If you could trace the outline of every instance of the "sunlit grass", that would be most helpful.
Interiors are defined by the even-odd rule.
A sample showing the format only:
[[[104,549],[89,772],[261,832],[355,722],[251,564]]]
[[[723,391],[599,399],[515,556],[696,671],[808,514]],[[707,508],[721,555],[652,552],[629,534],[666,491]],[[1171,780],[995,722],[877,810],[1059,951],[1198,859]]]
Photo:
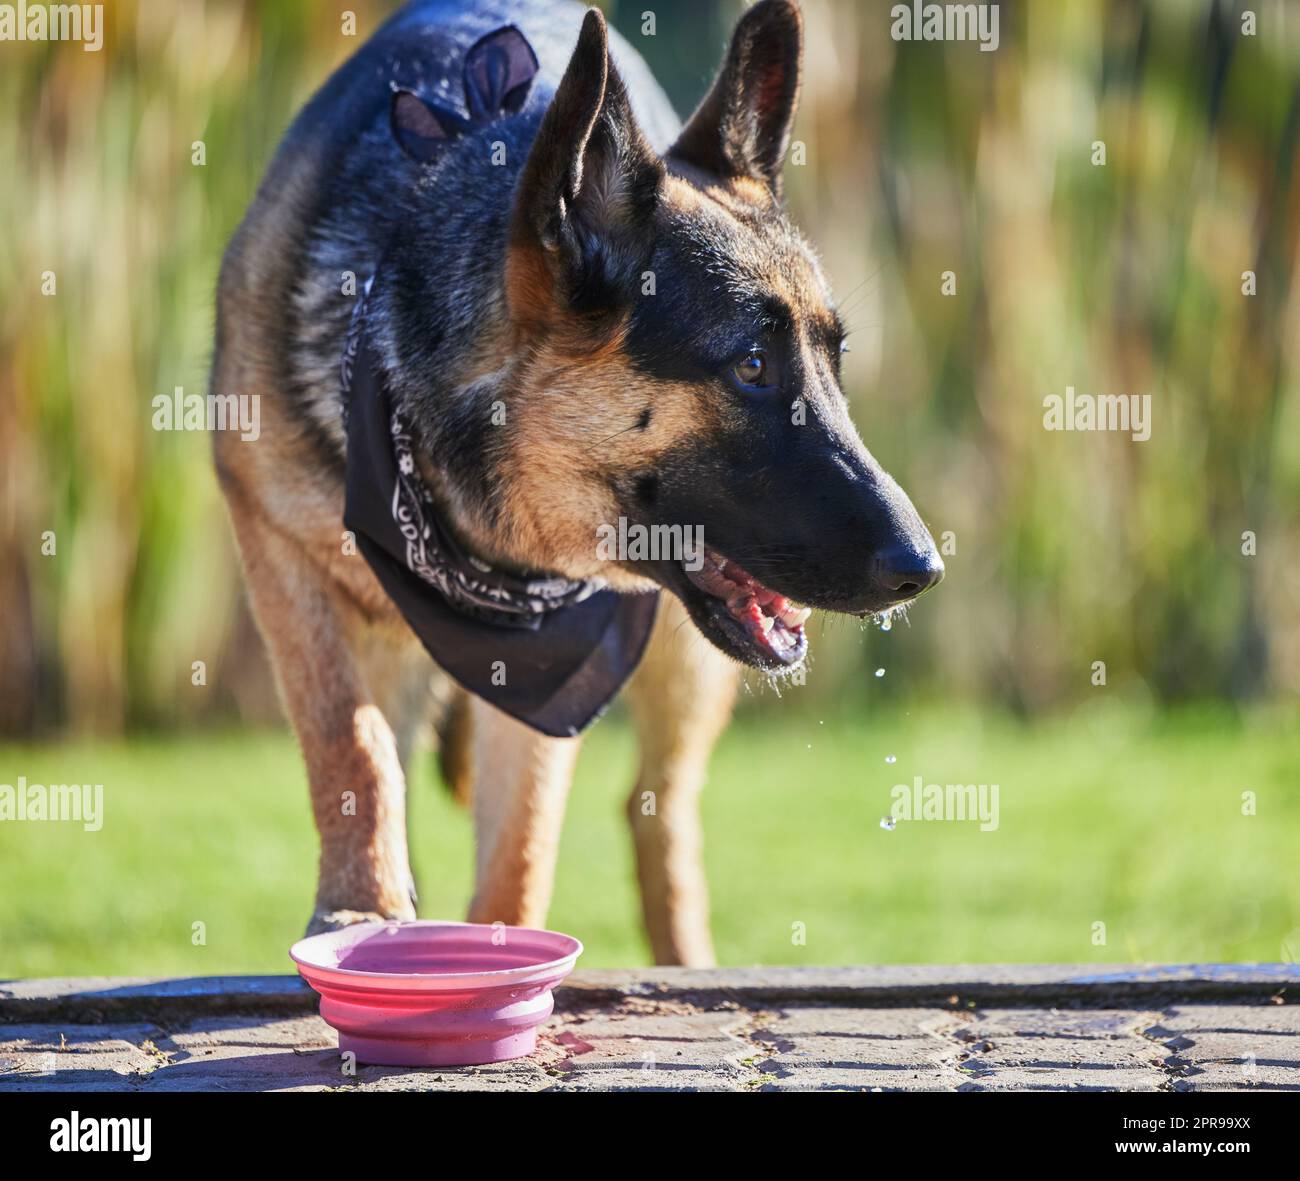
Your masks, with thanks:
[[[1026,727],[1001,717],[918,709],[874,718],[792,715],[735,725],[719,748],[704,803],[718,953],[722,963],[1277,960],[1300,952],[1299,799],[1294,789],[1300,734],[1273,715],[1239,723],[1223,715],[1185,714],[1141,724],[1121,712],[1103,712]],[[0,976],[284,972],[286,947],[301,933],[312,900],[316,849],[299,755],[287,735],[260,734],[0,750],[0,782],[104,782],[106,821],[98,834],[67,824],[1,823]],[[644,964],[621,801],[631,786],[637,756],[630,732],[614,721],[599,725],[587,741],[570,807],[551,923],[584,938],[588,967]],[[468,901],[472,859],[470,822],[436,783],[427,757],[416,772],[411,795],[413,853],[424,916],[460,918]],[[969,823],[900,823],[893,833],[880,828],[894,783],[997,782],[1000,827],[988,833]],[[1243,815],[1243,792],[1254,792],[1255,816]],[[1105,923],[1106,945],[1093,944],[1095,923]],[[205,944],[192,941],[197,922],[205,924]]]

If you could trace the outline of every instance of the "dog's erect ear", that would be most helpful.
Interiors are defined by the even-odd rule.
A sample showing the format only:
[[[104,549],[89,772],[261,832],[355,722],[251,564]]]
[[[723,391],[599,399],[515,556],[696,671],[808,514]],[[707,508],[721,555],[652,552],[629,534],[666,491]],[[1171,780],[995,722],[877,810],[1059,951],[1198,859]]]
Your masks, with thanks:
[[[516,27],[504,26],[480,38],[467,52],[463,70],[463,84],[467,117],[406,90],[395,90],[390,105],[390,122],[394,137],[407,155],[420,162],[429,162],[452,139],[469,131],[475,126],[503,116],[516,114],[523,107],[538,69],[538,62],[532,47]]]
[[[575,50],[542,122],[518,183],[512,230],[514,243],[541,247],[552,277],[576,312],[608,311],[626,296],[652,243],[653,217],[664,172],[662,161],[649,145],[634,119],[625,86],[609,58],[607,28],[599,10],[591,9],[585,17]]]
[[[390,105],[390,124],[395,140],[407,155],[421,163],[430,161],[448,141],[462,130],[459,119],[451,112],[439,110],[414,93],[406,90],[398,90],[393,93]]]
[[[516,114],[522,107],[539,67],[535,53],[521,32],[515,26],[505,26],[480,38],[467,53],[464,69],[464,85],[466,108],[472,121],[484,121],[505,114]]]
[[[668,156],[726,179],[752,178],[764,182],[777,195],[780,191],[780,168],[788,144],[799,93],[803,19],[795,0],[761,0],[741,18],[715,83],[686,126]]]

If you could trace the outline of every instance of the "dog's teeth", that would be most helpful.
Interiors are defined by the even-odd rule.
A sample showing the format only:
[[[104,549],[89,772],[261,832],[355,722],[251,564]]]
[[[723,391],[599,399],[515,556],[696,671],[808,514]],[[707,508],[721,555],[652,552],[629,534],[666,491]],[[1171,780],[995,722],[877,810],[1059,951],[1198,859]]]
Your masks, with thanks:
[[[764,615],[760,622],[760,627],[764,635],[768,635],[772,630],[775,625],[775,619],[770,616]]]
[[[803,625],[811,615],[811,608],[804,607],[796,609],[789,608],[781,614],[782,621],[788,626],[792,628],[798,627]]]

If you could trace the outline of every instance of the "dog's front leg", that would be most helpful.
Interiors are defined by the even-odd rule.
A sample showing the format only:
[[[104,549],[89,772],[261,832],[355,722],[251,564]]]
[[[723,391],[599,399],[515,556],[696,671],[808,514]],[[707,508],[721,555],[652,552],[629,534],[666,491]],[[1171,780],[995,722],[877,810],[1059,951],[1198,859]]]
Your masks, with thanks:
[[[738,669],[700,636],[676,599],[664,596],[646,654],[628,689],[628,701],[636,723],[641,747],[641,769],[626,808],[633,834],[644,921],[656,964],[708,966],[715,961],[709,925],[707,884],[703,865],[699,799],[713,745],[730,717],[739,677]]]
[[[308,931],[314,933],[369,919],[414,919],[415,913],[407,846],[405,812],[405,782],[394,736],[386,718],[375,704],[355,698],[346,701],[341,697],[329,706],[331,736],[316,735],[310,740],[321,742],[319,757],[307,757],[313,810],[321,841],[317,898]]]
[[[313,811],[321,842],[317,898],[307,933],[315,933],[370,918],[414,919],[405,819],[405,781],[392,728],[366,683],[357,656],[365,643],[361,622],[343,598],[330,592],[330,576],[308,558],[295,541],[272,531],[256,508],[231,488],[228,498],[256,619],[272,658],[283,700],[299,740],[307,767]]]
[[[477,842],[476,888],[469,915],[470,921],[528,926],[544,926],[552,888],[565,805],[581,740],[549,738],[536,732],[475,697],[469,702],[474,783],[473,802]]]
[[[664,595],[645,656],[628,686],[628,700],[641,742],[641,772],[628,800],[628,816],[636,851],[642,910],[656,964],[684,964],[703,969],[714,962],[714,945],[708,929],[708,889],[703,862],[703,838],[699,821],[699,793],[705,784],[709,754],[727,722],[736,699],[738,669],[695,630],[678,601]]]

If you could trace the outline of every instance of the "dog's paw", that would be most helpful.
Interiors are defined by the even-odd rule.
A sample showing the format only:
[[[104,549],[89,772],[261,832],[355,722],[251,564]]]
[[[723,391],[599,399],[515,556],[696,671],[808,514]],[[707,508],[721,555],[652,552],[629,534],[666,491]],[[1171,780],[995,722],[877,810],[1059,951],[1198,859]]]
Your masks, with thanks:
[[[334,931],[363,922],[385,922],[393,920],[395,916],[384,915],[380,913],[350,910],[315,911],[304,934],[310,936]]]

